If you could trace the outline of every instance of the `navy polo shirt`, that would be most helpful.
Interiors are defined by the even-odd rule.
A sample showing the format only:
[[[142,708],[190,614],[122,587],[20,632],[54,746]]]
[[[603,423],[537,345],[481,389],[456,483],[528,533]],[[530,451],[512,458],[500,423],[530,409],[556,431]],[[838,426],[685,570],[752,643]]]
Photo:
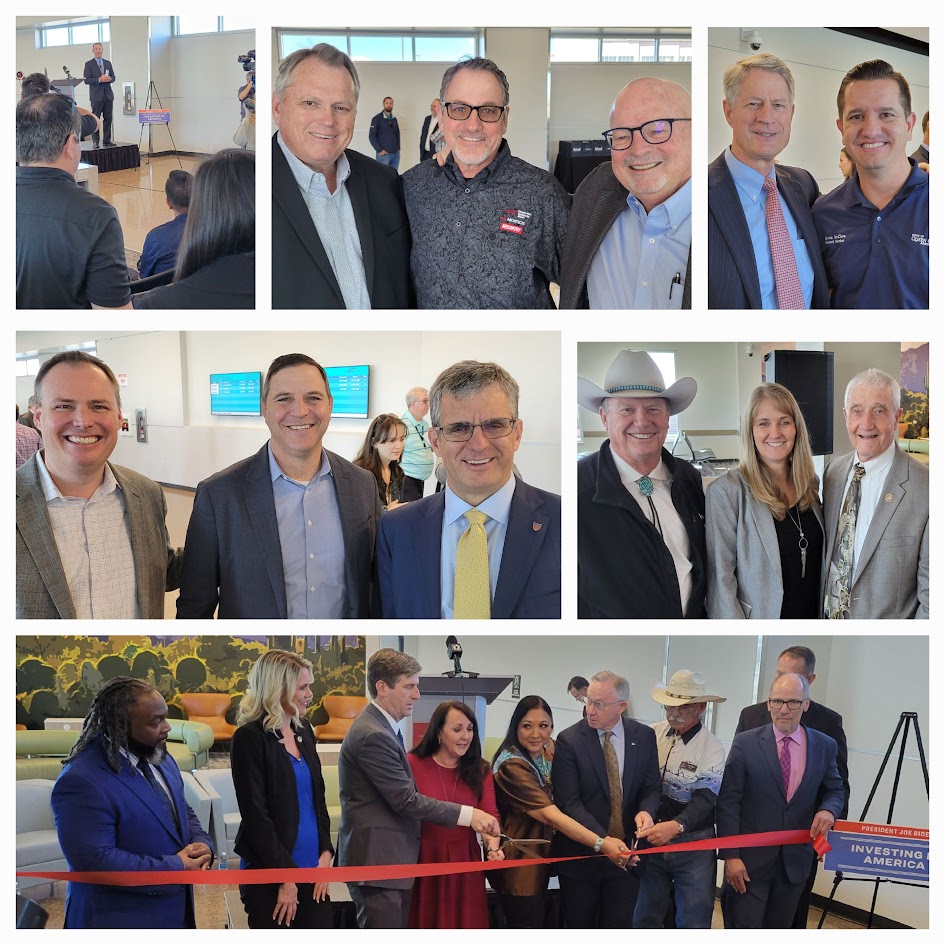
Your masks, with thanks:
[[[179,246],[187,220],[187,213],[175,216],[171,221],[154,228],[147,234],[138,267],[140,278],[145,278],[175,268]]]
[[[856,172],[850,180],[817,200],[812,209],[831,289],[831,307],[837,309],[929,309],[929,176],[911,159],[911,173],[896,196],[880,211],[863,195]]]

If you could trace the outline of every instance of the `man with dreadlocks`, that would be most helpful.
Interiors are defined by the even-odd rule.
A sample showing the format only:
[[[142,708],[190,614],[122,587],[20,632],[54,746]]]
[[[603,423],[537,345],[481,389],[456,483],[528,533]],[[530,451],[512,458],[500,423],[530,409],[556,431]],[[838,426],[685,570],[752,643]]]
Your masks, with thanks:
[[[119,676],[107,682],[95,696],[81,734],[53,790],[52,805],[59,842],[72,871],[209,870],[213,857],[210,839],[185,801],[182,780],[175,761],[167,758],[167,706],[161,694],[143,681]],[[124,887],[70,882],[66,901],[65,928],[79,929],[128,928],[195,928],[192,887],[177,885]]]

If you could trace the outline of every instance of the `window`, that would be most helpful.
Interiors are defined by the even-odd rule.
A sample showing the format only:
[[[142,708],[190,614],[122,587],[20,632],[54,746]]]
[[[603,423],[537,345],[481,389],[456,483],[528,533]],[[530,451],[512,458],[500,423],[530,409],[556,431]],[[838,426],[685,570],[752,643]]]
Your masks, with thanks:
[[[550,62],[683,62],[692,60],[692,44],[690,35],[664,36],[659,35],[631,36],[621,36],[610,33],[601,33],[597,35],[581,35],[553,34],[550,43]]]
[[[74,22],[60,21],[39,28],[36,32],[37,48],[48,48],[75,45],[90,46],[97,42],[107,43],[110,39],[110,26],[108,18],[97,20],[86,20]]]
[[[479,31],[470,30],[451,33],[399,32],[355,32],[309,33],[285,30],[278,33],[280,57],[283,59],[295,51],[321,43],[329,43],[349,55],[354,61],[395,62],[437,62],[452,63],[464,56],[481,56],[481,36]]]
[[[190,35],[204,33],[208,33],[251,30],[255,30],[255,18],[232,16],[212,16],[201,14],[200,15],[180,16],[173,18],[173,35]]]

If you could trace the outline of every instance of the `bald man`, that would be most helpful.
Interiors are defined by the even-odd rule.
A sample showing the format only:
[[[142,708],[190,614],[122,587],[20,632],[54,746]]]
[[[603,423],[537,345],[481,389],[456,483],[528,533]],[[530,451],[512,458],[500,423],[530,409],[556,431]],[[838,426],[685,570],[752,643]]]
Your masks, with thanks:
[[[598,166],[580,185],[574,197],[563,253],[560,308],[645,309],[691,309],[689,278],[691,231],[691,95],[676,83],[648,77],[635,80],[622,88],[613,105],[606,138],[611,149],[611,163]]]

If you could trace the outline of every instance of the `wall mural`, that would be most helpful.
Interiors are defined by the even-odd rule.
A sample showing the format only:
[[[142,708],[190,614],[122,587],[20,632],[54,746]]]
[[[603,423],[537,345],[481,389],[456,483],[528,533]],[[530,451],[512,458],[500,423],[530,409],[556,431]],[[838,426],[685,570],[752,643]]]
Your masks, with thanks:
[[[270,648],[286,649],[313,662],[313,702],[306,716],[315,725],[328,720],[321,703],[325,694],[365,695],[365,640],[363,636],[198,636],[194,637],[148,636],[17,636],[16,641],[17,723],[42,730],[46,718],[80,718],[86,715],[96,692],[107,680],[123,674],[144,680],[160,691],[168,705],[169,718],[187,718],[179,703],[180,693],[199,692],[229,693],[233,699],[225,718],[235,724],[236,711],[248,684],[248,675],[255,660]]]
[[[929,343],[903,342],[900,359],[901,406],[903,410],[900,437],[906,439],[927,439],[929,435]]]

